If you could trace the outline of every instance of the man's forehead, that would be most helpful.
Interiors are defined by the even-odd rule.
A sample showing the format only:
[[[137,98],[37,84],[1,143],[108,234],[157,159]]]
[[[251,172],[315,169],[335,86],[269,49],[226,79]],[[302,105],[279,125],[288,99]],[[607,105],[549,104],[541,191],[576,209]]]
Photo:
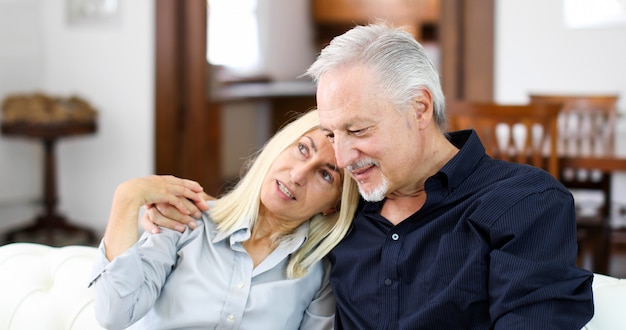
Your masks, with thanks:
[[[346,120],[345,115],[341,115],[342,111],[338,109],[333,109],[329,110],[318,110],[318,114],[320,121],[320,129],[323,131],[329,131],[335,129],[339,126],[345,125],[344,121]]]

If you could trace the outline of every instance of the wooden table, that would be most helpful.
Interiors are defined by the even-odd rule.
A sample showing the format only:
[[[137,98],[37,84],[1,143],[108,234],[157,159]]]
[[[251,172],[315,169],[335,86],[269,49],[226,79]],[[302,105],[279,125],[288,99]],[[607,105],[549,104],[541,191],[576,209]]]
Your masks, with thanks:
[[[65,217],[57,213],[56,206],[58,201],[56,184],[55,161],[54,147],[57,139],[64,137],[89,134],[93,134],[96,130],[96,122],[71,122],[49,123],[2,123],[0,129],[1,135],[39,139],[43,143],[45,152],[43,193],[44,199],[44,213],[34,219],[34,223],[11,231],[5,237],[6,242],[14,242],[20,234],[42,234],[45,242],[50,245],[60,245],[55,238],[55,233],[62,232],[73,234],[83,234],[87,242],[92,243],[96,241],[96,236],[91,230],[70,224]]]
[[[560,157],[560,164],[561,168],[580,168],[594,170],[599,170],[605,173],[613,174],[613,173],[622,171],[626,172],[626,155],[622,155],[608,154],[610,155],[582,157],[584,156],[570,157],[566,157],[564,156]]]

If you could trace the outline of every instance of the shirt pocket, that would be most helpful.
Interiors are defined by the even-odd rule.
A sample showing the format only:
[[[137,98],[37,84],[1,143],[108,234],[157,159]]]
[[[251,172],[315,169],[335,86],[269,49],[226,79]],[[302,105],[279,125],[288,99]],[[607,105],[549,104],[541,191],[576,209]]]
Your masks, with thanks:
[[[487,258],[488,254],[477,237],[469,232],[455,232],[442,236],[431,263],[425,274],[425,286],[430,302],[437,302],[462,301],[463,304],[487,300],[488,296],[487,287]]]

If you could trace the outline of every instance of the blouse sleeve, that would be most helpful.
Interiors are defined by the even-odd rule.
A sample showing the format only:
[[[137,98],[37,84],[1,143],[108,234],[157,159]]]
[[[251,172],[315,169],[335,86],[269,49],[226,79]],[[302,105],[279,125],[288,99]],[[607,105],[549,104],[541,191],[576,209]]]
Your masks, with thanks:
[[[307,308],[304,315],[300,328],[304,330],[314,330],[333,329],[334,325],[335,305],[336,307],[335,300],[329,281],[330,267],[330,262],[325,258],[323,259],[324,275],[323,280],[319,290],[316,295]]]
[[[125,328],[138,320],[148,312],[158,297],[167,277],[170,273],[177,260],[177,246],[180,242],[182,234],[176,231],[162,229],[162,233],[154,235],[145,232],[135,245],[109,263],[105,255],[106,248],[101,241],[90,284],[95,288],[95,300],[94,304],[96,317],[101,325],[109,329]]]

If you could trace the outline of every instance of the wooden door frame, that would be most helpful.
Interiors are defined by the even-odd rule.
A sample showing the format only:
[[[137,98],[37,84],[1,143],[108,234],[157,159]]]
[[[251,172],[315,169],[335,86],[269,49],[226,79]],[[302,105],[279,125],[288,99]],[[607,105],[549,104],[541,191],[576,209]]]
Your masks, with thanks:
[[[208,66],[206,59],[206,40],[207,0],[156,0],[156,36],[155,135],[156,174],[169,174],[194,180],[202,184],[207,193],[215,195],[222,184],[220,164],[221,146],[221,119],[219,109],[211,106],[208,101],[209,87],[207,74]]]
[[[494,45],[495,7],[494,0],[441,0],[439,41],[441,49],[442,62],[441,73],[444,94],[448,100],[493,101],[494,89]]]

